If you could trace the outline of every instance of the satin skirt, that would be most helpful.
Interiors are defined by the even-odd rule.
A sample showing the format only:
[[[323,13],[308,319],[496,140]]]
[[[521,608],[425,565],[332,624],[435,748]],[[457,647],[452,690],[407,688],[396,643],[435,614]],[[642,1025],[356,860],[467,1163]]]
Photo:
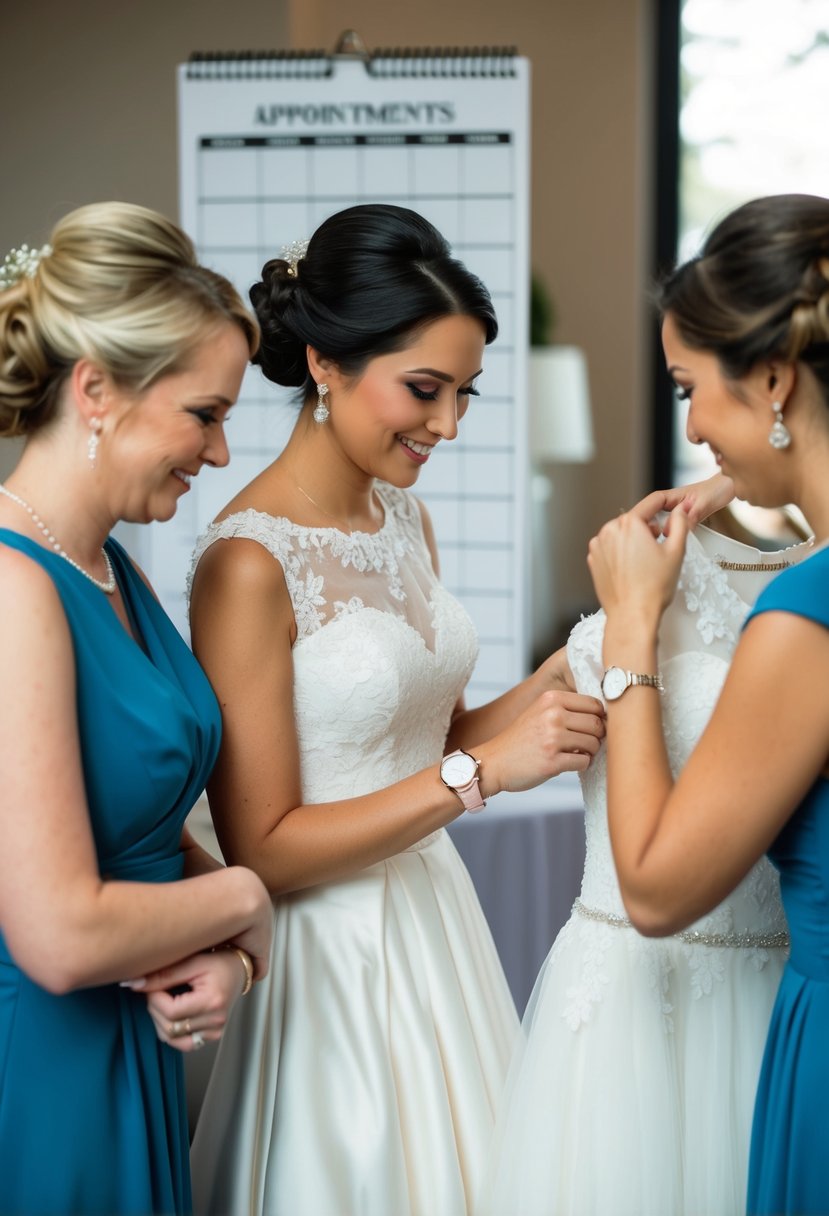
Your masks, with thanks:
[[[481,1183],[496,1112],[520,1026],[490,934],[469,876],[445,830],[411,849],[345,880],[320,886],[277,900],[270,973],[236,1008],[223,1038],[198,1122],[191,1155],[196,1213],[284,1216],[467,1216]]]

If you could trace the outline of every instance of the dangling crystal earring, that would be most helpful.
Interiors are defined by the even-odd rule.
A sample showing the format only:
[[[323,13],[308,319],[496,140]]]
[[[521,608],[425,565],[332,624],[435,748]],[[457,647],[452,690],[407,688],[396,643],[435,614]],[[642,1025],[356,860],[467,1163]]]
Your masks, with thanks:
[[[87,452],[90,468],[95,469],[97,453],[99,442],[99,435],[101,428],[101,422],[99,418],[95,417],[90,420],[90,433],[88,443]]]
[[[769,435],[769,442],[771,446],[778,450],[782,450],[788,448],[791,443],[791,434],[782,419],[782,407],[780,403],[775,402],[771,405],[775,416]]]
[[[317,404],[313,412],[314,420],[319,424],[324,424],[329,417],[330,412],[325,403],[325,399],[329,392],[327,384],[320,382],[317,386],[317,393],[318,397]]]

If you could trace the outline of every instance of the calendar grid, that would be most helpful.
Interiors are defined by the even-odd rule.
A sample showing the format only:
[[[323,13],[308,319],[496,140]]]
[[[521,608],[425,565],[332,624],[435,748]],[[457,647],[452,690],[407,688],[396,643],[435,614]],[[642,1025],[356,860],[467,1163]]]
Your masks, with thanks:
[[[526,61],[515,58],[502,76],[400,78],[368,73],[359,63],[339,62],[328,76],[254,80],[209,63],[196,79],[180,69],[179,96],[182,224],[193,235],[201,259],[231,279],[245,298],[265,262],[291,242],[309,236],[326,216],[355,203],[373,201],[410,207],[431,220],[451,244],[452,252],[489,287],[499,320],[499,337],[486,351],[480,391],[462,422],[458,439],[438,449],[414,488],[433,518],[444,584],[463,601],[478,629],[481,656],[467,696],[471,704],[504,691],[525,674],[528,648],[526,578],[526,360],[516,355],[527,346],[528,216],[528,85]],[[295,391],[278,391],[251,367],[227,430],[232,462],[228,471],[203,470],[172,524],[151,528],[150,575],[186,637],[186,611],[181,589],[195,536],[225,502],[280,451],[293,426]],[[404,130],[358,129],[361,115],[428,116],[444,129],[415,124]],[[318,121],[298,130],[258,131],[252,116],[289,116],[293,123],[315,115]],[[320,116],[339,121],[339,114],[351,115],[352,130],[323,129]]]

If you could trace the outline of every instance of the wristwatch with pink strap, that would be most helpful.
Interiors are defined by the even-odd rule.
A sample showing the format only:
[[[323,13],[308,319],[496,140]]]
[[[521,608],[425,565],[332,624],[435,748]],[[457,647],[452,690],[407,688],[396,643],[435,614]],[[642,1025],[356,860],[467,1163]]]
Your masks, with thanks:
[[[458,749],[444,757],[440,766],[440,776],[445,785],[458,795],[467,811],[472,812],[480,811],[486,805],[480,791],[478,775],[479,763],[475,758],[465,751]]]

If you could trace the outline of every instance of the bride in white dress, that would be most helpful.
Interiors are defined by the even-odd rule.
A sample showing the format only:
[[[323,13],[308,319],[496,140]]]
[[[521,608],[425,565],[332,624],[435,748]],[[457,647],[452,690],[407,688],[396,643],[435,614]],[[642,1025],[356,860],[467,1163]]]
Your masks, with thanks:
[[[408,491],[437,442],[454,438],[496,326],[489,296],[425,220],[402,208],[364,205],[338,214],[319,227],[304,257],[271,261],[251,294],[264,333],[258,360],[268,378],[301,388],[303,407],[286,451],[233,501],[197,542],[191,600],[192,641],[223,706],[223,746],[208,796],[225,859],[255,868],[274,896],[275,926],[270,975],[246,998],[226,1030],[204,1101],[192,1151],[195,1212],[297,1216],[465,1216],[482,1176],[496,1108],[518,1029],[517,1016],[474,890],[444,826],[477,801],[476,786],[440,769],[444,751],[472,750],[483,796],[530,786],[565,769],[585,770],[603,732],[601,702],[560,688],[557,658],[491,705],[465,712],[461,698],[477,654],[475,631],[465,611],[439,584],[429,518]]]
[[[644,938],[629,925],[618,887],[607,828],[605,748],[581,777],[586,813],[587,854],[580,896],[540,972],[524,1018],[525,1037],[516,1052],[477,1211],[488,1216],[734,1216],[745,1211],[749,1143],[756,1085],[773,1002],[787,953],[787,934],[775,870],[763,858],[726,901],[687,931],[668,938]],[[661,621],[658,665],[665,689],[661,699],[666,744],[674,773],[684,765],[713,710],[747,611],[775,572],[810,552],[808,544],[779,553],[763,553],[700,526],[688,539],[678,594]],[[566,649],[575,689],[601,696],[603,612],[584,618],[572,632]]]

